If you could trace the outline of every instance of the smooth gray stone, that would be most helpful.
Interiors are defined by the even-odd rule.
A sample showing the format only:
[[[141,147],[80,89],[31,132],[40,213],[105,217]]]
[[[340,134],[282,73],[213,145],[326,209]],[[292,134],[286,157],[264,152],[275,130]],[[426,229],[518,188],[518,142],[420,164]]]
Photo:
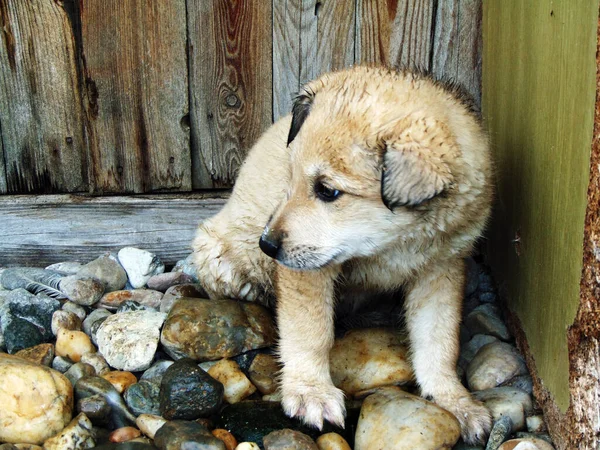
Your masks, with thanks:
[[[503,416],[495,422],[492,429],[486,446],[486,450],[497,450],[509,437],[511,433],[513,428],[513,424],[511,418],[508,416]]]
[[[174,420],[166,423],[156,432],[154,439],[155,445],[161,450],[226,450],[225,444],[220,440],[214,437],[210,431],[205,427],[195,422],[190,422],[178,420]]]

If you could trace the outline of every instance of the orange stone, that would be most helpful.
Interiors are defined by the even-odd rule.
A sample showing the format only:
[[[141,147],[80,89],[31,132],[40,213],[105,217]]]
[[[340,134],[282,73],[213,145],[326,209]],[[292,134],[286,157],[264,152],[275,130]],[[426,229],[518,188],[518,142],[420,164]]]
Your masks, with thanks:
[[[234,450],[238,444],[236,439],[231,433],[224,429],[216,429],[212,431],[213,436],[225,443],[226,450]]]
[[[119,393],[123,393],[128,387],[138,382],[137,378],[133,373],[125,371],[111,371],[101,375],[101,377],[105,379],[111,383]]]
[[[132,427],[123,427],[118,429],[117,429],[110,433],[109,437],[109,441],[115,443],[126,442],[141,436],[141,431],[136,428]]]

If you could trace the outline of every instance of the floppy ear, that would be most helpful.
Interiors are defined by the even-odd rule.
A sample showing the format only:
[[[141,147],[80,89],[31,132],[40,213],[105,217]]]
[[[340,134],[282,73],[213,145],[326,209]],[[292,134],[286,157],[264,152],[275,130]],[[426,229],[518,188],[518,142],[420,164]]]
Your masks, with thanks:
[[[292,120],[287,142],[288,146],[295,138],[299,132],[310,111],[314,97],[314,93],[304,90],[296,96],[292,110]]]
[[[397,143],[386,144],[383,156],[383,164],[381,180],[381,196],[384,203],[390,210],[399,206],[416,206],[440,194],[452,184],[453,177],[448,166],[440,157],[418,143],[410,142],[401,144]]]

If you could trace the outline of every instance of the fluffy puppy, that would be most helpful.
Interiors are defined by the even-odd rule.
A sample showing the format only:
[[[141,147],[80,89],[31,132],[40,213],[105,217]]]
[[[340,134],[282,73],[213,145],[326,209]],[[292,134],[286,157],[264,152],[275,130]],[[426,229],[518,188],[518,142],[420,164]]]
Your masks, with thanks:
[[[413,369],[423,396],[429,397],[458,417],[465,442],[483,442],[491,425],[490,414],[482,404],[474,400],[458,379],[455,368],[459,350],[459,326],[465,276],[464,259],[483,230],[491,208],[491,168],[488,141],[477,117],[456,91],[425,76],[379,68],[359,67],[325,75],[303,87],[295,102],[292,115],[279,121],[261,137],[246,159],[229,202],[219,214],[200,225],[194,244],[199,277],[211,296],[255,300],[276,296],[282,370],[281,387],[283,408],[289,416],[301,416],[308,423],[321,428],[324,419],[342,426],[345,417],[343,393],[332,384],[329,369],[329,351],[333,343],[335,295],[343,291],[345,300],[360,292],[387,292],[402,288],[405,293],[405,318],[411,344]]]

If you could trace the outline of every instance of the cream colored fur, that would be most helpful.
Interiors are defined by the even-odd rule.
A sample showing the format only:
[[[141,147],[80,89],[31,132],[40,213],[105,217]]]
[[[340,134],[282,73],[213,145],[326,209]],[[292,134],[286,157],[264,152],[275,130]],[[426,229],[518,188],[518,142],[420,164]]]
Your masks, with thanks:
[[[333,341],[334,292],[343,291],[345,299],[360,291],[388,291],[402,288],[406,291],[405,309],[416,378],[422,392],[453,413],[461,423],[463,438],[468,442],[482,442],[492,425],[489,413],[460,383],[455,369],[459,348],[458,338],[465,273],[463,260],[481,233],[489,215],[492,192],[490,180],[491,165],[487,138],[476,118],[454,94],[425,77],[377,68],[358,67],[323,76],[305,86],[297,102],[307,114],[289,147],[285,143],[291,124],[290,116],[279,121],[263,135],[250,152],[242,168],[231,198],[221,212],[201,225],[193,245],[201,281],[212,297],[229,297],[254,300],[276,296],[280,339],[279,350],[283,367],[281,385],[283,407],[290,416],[302,416],[306,422],[321,428],[324,419],[342,425],[344,418],[343,394],[331,382],[328,354]],[[280,246],[275,261],[261,252],[257,243],[264,229],[265,237],[277,235]],[[343,193],[333,201],[326,202],[314,195],[316,182]]]

